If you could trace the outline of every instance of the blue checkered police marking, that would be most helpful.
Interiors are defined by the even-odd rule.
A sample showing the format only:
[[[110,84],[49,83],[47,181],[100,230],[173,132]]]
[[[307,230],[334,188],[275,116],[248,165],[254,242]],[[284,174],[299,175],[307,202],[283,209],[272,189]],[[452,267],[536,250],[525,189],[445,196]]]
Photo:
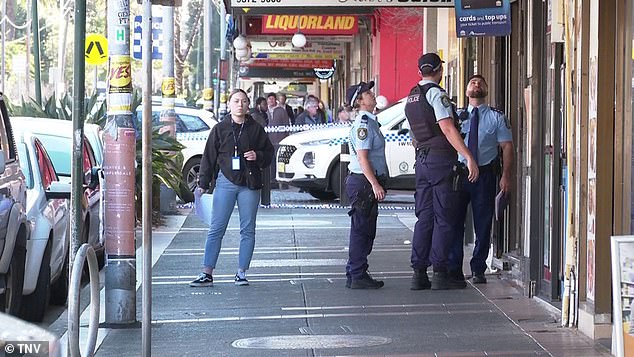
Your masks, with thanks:
[[[176,137],[178,141],[205,141],[208,139],[209,133],[207,132],[203,132],[205,133],[178,133],[177,132]]]
[[[272,133],[285,132],[297,132],[311,130],[321,129],[325,128],[344,127],[349,127],[352,125],[349,123],[330,123],[326,124],[301,125],[274,126],[270,127],[265,127],[265,132],[269,133],[274,132]]]
[[[409,134],[394,134],[390,133],[390,134],[385,135],[385,141],[388,142],[407,142],[411,143],[412,140]],[[329,146],[339,146],[337,145],[345,144],[349,142],[349,138],[347,137],[343,137],[341,138],[331,139],[329,143]]]
[[[334,204],[272,204],[270,205],[260,205],[260,208],[267,209],[312,209],[316,210],[333,209],[349,209],[351,206],[345,206]],[[414,206],[410,205],[400,206],[379,205],[378,210],[395,211],[409,211],[414,210]],[[185,204],[176,205],[180,209],[186,209],[193,208],[193,203],[189,203]]]

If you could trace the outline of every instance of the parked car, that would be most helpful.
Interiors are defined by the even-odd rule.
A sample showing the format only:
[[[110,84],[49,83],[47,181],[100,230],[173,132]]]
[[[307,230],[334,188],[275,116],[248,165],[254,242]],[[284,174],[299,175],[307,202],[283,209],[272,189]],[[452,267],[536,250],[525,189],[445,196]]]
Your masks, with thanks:
[[[213,114],[204,110],[181,107],[176,106],[175,111],[177,116],[176,121],[176,139],[186,147],[182,150],[183,158],[183,169],[182,167],[183,178],[189,189],[189,193],[181,193],[181,199],[186,202],[193,202],[193,191],[196,187],[200,163],[207,139],[211,130],[217,123]],[[152,119],[153,125],[160,125],[160,115],[162,110],[162,106],[152,106]],[[137,124],[139,129],[141,119],[142,107],[137,108]]]
[[[12,315],[17,315],[20,311],[24,281],[24,275],[27,241],[30,233],[25,209],[26,205],[26,191],[25,178],[21,169],[4,97],[0,92],[0,226],[0,311],[4,311]]]
[[[85,134],[83,144],[83,154],[84,190],[81,214],[82,230],[80,234],[81,243],[88,243],[95,249],[100,265],[104,263],[104,248],[103,235],[101,230],[102,214],[102,194],[99,176],[101,168],[97,161],[93,148]],[[16,129],[24,132],[29,131],[42,142],[54,166],[60,181],[70,185],[71,179],[72,143],[73,123],[69,121],[54,119],[22,117],[16,117],[11,120]]]
[[[277,171],[277,180],[303,189],[316,198],[326,200],[338,197],[340,190],[340,162],[341,144],[348,141],[350,126],[335,126],[301,132],[290,135],[282,140],[276,155]],[[387,189],[406,189],[411,190],[415,188],[415,152],[409,132],[409,124],[404,115],[405,98],[378,114],[377,119],[381,125],[380,129],[386,138],[386,156],[389,174]]]
[[[26,210],[28,220],[30,224],[30,237],[27,243],[27,251],[22,306],[20,316],[29,321],[41,322],[49,302],[49,295],[53,303],[62,304],[66,301],[68,289],[68,281],[69,216],[70,185],[60,182],[54,167],[44,146],[34,135],[17,130],[14,132],[21,167],[26,179],[27,197]]]
[[[0,313],[0,349],[2,352],[1,356],[37,356],[62,357],[62,347],[59,340],[56,335],[34,324],[29,323],[15,317]],[[40,353],[22,353],[17,349],[11,348],[15,345],[9,347],[9,343],[14,343],[16,342],[36,344],[37,348],[41,348]]]

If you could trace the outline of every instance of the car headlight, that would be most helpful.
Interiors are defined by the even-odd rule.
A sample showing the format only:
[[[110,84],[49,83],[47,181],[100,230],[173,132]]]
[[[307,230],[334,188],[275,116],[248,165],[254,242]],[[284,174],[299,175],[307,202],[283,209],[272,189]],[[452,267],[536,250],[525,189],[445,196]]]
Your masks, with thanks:
[[[313,152],[306,152],[304,156],[302,161],[306,167],[311,169],[315,167],[315,161],[314,163],[315,157]]]
[[[301,145],[310,146],[323,145],[327,145],[330,143],[331,139],[327,138],[328,139],[323,139],[312,141],[306,142],[301,144]]]

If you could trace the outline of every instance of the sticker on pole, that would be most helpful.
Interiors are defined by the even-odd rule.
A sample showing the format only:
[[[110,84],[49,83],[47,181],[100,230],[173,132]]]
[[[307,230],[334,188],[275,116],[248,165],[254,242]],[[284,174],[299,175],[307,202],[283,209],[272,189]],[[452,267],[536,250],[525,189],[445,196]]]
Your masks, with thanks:
[[[112,56],[110,60],[109,85],[108,93],[132,93],[131,70],[131,60],[129,55],[124,55],[122,56]]]
[[[86,36],[85,51],[85,55],[86,63],[93,65],[102,65],[106,63],[108,58],[108,45],[106,37],[100,34],[90,34]]]

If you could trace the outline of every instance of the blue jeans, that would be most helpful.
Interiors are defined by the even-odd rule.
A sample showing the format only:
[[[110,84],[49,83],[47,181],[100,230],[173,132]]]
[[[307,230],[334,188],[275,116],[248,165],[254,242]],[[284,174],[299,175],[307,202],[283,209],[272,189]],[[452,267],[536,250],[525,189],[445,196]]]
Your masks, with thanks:
[[[222,239],[226,231],[227,226],[237,201],[240,220],[240,242],[238,266],[240,270],[248,270],[253,254],[255,243],[256,216],[259,205],[260,195],[260,190],[251,190],[245,186],[239,186],[232,183],[220,173],[213,193],[212,216],[209,230],[205,245],[205,251],[203,261],[203,267],[215,268],[219,255],[221,247]]]

